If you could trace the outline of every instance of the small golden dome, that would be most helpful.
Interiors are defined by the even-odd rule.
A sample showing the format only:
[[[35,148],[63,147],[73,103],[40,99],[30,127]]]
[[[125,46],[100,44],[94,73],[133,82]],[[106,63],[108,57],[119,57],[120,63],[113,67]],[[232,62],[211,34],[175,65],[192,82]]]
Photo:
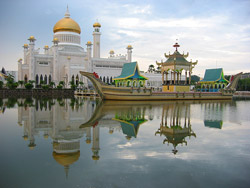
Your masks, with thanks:
[[[130,45],[127,46],[128,49],[132,49],[132,46]]]
[[[28,44],[24,44],[23,48],[24,47],[28,47]]]
[[[32,143],[31,142],[28,146],[30,150],[33,150],[35,148],[36,144]]]
[[[29,39],[30,40],[34,40],[36,38],[34,36],[30,36]]]
[[[109,130],[109,134],[113,134],[114,131],[113,130]]]
[[[109,54],[110,52],[110,54],[114,54],[114,50],[110,50]]]
[[[100,157],[98,156],[92,156],[92,159],[95,160],[99,160]]]
[[[92,43],[93,42],[89,41],[88,40],[87,45],[91,45]]]
[[[45,45],[44,48],[48,49],[50,47],[47,45]]]
[[[63,166],[67,166],[72,164],[77,161],[78,161],[78,160],[80,156],[80,151],[73,153],[62,154],[54,152],[53,153],[53,157],[56,161],[58,163]]]
[[[90,138],[89,140],[88,138],[85,142],[88,144],[92,143],[91,142]]]
[[[49,136],[48,134],[44,134],[43,136],[45,140],[46,139],[47,140]]]
[[[64,17],[64,18],[58,21],[55,25],[53,29],[53,31],[54,33],[62,31],[74,32],[80,34],[81,32],[80,26],[79,26],[77,22],[76,22],[72,19],[68,17]]]
[[[58,38],[54,38],[53,41],[58,41]]]
[[[93,27],[99,27],[100,29],[101,25],[99,22],[95,22],[93,25]]]
[[[23,138],[26,142],[28,140],[28,136],[26,135],[24,135]]]

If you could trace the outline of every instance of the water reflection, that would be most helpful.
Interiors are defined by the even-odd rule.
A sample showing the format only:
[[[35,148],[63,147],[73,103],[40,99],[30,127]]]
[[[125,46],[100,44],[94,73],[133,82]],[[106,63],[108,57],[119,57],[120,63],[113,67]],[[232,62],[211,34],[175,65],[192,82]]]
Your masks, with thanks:
[[[176,103],[172,104],[166,105],[163,106],[161,122],[160,127],[156,132],[155,135],[159,134],[160,136],[164,135],[165,137],[164,142],[163,140],[164,145],[167,141],[168,146],[170,142],[174,147],[172,151],[175,155],[178,151],[176,148],[178,144],[183,144],[187,145],[186,137],[196,137],[196,135],[191,128],[190,115],[190,103]]]
[[[55,161],[64,167],[67,176],[70,165],[79,160],[81,140],[83,138],[87,144],[92,144],[92,159],[96,161],[100,160],[100,129],[108,130],[109,135],[115,132],[122,133],[128,142],[132,141],[137,138],[140,128],[149,121],[154,121],[158,122],[158,130],[150,134],[163,137],[163,144],[171,144],[173,148],[172,152],[175,156],[178,152],[177,145],[187,145],[187,138],[191,139],[196,138],[196,132],[192,129],[191,116],[191,106],[198,102],[204,112],[204,125],[207,127],[221,128],[223,120],[223,110],[227,104],[233,105],[229,102],[215,102],[213,103],[204,101],[194,102],[190,101],[158,102],[131,102],[101,101],[84,98],[62,99],[16,99],[2,100],[1,110],[4,112],[4,108],[10,108],[16,105],[18,106],[18,124],[23,127],[23,139],[27,141],[27,146],[32,150],[37,148],[36,139],[41,133],[45,139],[51,138],[53,151],[52,155]]]

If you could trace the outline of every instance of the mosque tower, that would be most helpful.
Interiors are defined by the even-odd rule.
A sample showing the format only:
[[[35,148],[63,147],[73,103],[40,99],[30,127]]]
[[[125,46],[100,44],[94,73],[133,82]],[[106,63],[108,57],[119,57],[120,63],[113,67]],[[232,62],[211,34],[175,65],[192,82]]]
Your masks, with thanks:
[[[100,41],[101,31],[100,33],[101,24],[97,22],[96,21],[93,25],[94,29],[93,34],[93,58],[100,58]]]

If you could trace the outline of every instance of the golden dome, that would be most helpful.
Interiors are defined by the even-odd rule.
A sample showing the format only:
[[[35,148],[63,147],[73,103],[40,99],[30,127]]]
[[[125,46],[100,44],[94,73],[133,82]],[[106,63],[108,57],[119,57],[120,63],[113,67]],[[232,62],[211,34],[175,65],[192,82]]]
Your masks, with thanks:
[[[46,49],[50,47],[47,45],[45,45],[44,48],[46,48]]]
[[[99,160],[100,157],[98,156],[92,156],[92,159],[95,160]]]
[[[62,154],[54,152],[53,153],[53,157],[56,161],[58,163],[63,166],[67,166],[72,164],[77,161],[78,161],[78,160],[80,156],[80,151],[73,153]]]
[[[24,44],[23,48],[24,47],[28,47],[28,44]]]
[[[88,40],[87,45],[91,45],[92,43],[93,42],[89,41]]]
[[[110,54],[114,54],[114,50],[110,50],[109,54],[110,52]]]
[[[81,32],[80,26],[79,26],[77,22],[76,22],[72,19],[69,17],[64,17],[64,18],[58,21],[55,25],[53,29],[53,31],[54,33],[62,31],[74,32],[80,34]]]
[[[26,142],[28,140],[28,136],[26,135],[24,135],[23,138]]]
[[[90,138],[89,140],[88,138],[86,141],[87,144],[90,144],[91,142]]]
[[[101,27],[101,24],[99,22],[95,22],[93,25],[93,27]]]

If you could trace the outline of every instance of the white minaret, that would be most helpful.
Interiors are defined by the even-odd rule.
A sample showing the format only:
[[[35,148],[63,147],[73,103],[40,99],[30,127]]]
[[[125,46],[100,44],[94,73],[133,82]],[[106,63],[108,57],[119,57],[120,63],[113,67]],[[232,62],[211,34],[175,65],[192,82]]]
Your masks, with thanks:
[[[58,73],[57,75],[58,71],[57,62],[58,56],[57,58],[58,54],[58,44],[59,42],[57,38],[54,38],[52,42],[53,42],[54,46],[53,47],[54,52],[53,50],[53,61],[54,59],[53,64],[53,72],[52,79],[55,83],[57,86],[58,82]]]
[[[91,62],[92,50],[92,45],[91,41],[88,41],[86,45],[87,45],[87,52],[88,64],[87,71],[89,72],[93,72],[93,67]]]
[[[93,34],[93,58],[100,58],[100,41],[101,31],[100,33],[101,24],[97,22],[93,24],[94,29]]]
[[[36,40],[34,36],[30,36],[28,40],[30,41],[29,48],[30,55],[29,68],[29,73],[28,80],[35,80],[35,76],[34,75],[35,71],[33,70],[35,70],[34,63],[35,65],[34,54],[35,42]]]
[[[130,62],[128,63],[132,62],[132,51],[133,47],[130,45],[128,45],[126,49],[127,49],[128,62]]]
[[[21,57],[18,61],[18,82],[20,79],[21,81],[23,77],[22,76],[22,61]]]

